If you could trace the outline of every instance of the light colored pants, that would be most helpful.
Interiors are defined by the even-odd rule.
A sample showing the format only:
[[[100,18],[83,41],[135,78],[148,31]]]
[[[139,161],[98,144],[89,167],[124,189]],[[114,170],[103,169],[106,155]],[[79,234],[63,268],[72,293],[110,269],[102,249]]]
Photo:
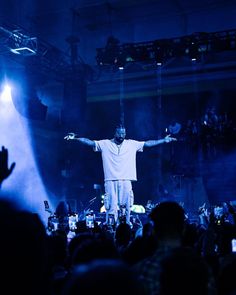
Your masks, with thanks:
[[[134,202],[134,197],[132,189],[132,184],[130,180],[114,180],[110,181],[105,181],[104,187],[105,187],[104,205],[106,210],[106,222],[108,222],[108,216],[109,214],[113,214],[115,219],[115,222],[117,222],[118,216],[118,210],[120,206],[125,206],[125,209],[126,221],[129,225],[130,219],[130,212]]]

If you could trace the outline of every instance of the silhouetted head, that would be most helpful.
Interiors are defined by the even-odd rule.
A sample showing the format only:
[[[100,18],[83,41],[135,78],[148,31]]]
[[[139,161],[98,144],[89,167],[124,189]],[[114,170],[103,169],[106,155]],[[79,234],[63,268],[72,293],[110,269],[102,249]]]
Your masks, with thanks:
[[[116,295],[124,294],[137,295],[147,295],[147,294],[143,286],[131,269],[122,260],[118,259],[97,259],[85,264],[79,264],[73,268],[72,274],[67,281],[63,289],[61,294],[65,295],[68,294],[73,295],[102,294],[107,295],[111,294]]]
[[[150,218],[154,223],[154,227],[156,232],[159,237],[178,236],[182,235],[183,231],[185,227],[185,214],[184,210],[177,202],[171,201],[164,201],[166,202],[162,202],[155,207],[150,214]]]
[[[68,202],[64,201],[60,201],[57,206],[56,208],[56,212],[55,212],[57,217],[62,216],[68,216],[69,212],[69,206]]]

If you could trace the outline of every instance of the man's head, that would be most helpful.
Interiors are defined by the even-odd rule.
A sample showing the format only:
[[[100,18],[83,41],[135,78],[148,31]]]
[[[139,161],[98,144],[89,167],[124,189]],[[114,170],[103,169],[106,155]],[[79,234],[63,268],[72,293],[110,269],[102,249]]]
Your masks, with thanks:
[[[176,202],[172,201],[164,201],[166,202],[162,202],[155,207],[150,214],[150,219],[154,222],[154,226],[157,236],[160,238],[176,237],[180,237],[183,233],[183,231],[185,227],[185,212],[183,208]]]
[[[124,140],[126,136],[126,130],[124,126],[120,125],[116,127],[114,138],[116,143],[119,144],[121,144]]]

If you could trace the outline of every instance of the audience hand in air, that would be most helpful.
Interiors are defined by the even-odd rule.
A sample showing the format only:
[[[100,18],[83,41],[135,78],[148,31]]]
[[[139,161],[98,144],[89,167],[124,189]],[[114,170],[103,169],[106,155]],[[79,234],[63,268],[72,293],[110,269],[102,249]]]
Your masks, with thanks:
[[[166,143],[172,142],[173,141],[177,141],[177,139],[172,137],[169,135],[167,135],[164,139]]]
[[[16,164],[14,161],[10,166],[10,168],[8,168],[8,149],[7,149],[3,146],[2,145],[2,150],[0,150],[0,184],[1,184],[3,180],[7,178],[12,172]]]

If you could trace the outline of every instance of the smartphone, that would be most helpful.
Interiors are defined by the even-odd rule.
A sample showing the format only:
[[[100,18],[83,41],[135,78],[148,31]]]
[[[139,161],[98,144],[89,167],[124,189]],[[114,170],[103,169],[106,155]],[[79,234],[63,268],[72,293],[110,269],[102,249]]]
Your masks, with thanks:
[[[114,226],[115,222],[114,214],[108,214],[108,225],[113,226]]]
[[[45,210],[49,209],[49,205],[47,200],[44,200],[44,202]]]
[[[87,214],[86,217],[86,226],[89,228],[94,228],[94,215],[90,214]]]
[[[232,248],[232,252],[236,252],[236,239],[232,239],[231,242]]]

